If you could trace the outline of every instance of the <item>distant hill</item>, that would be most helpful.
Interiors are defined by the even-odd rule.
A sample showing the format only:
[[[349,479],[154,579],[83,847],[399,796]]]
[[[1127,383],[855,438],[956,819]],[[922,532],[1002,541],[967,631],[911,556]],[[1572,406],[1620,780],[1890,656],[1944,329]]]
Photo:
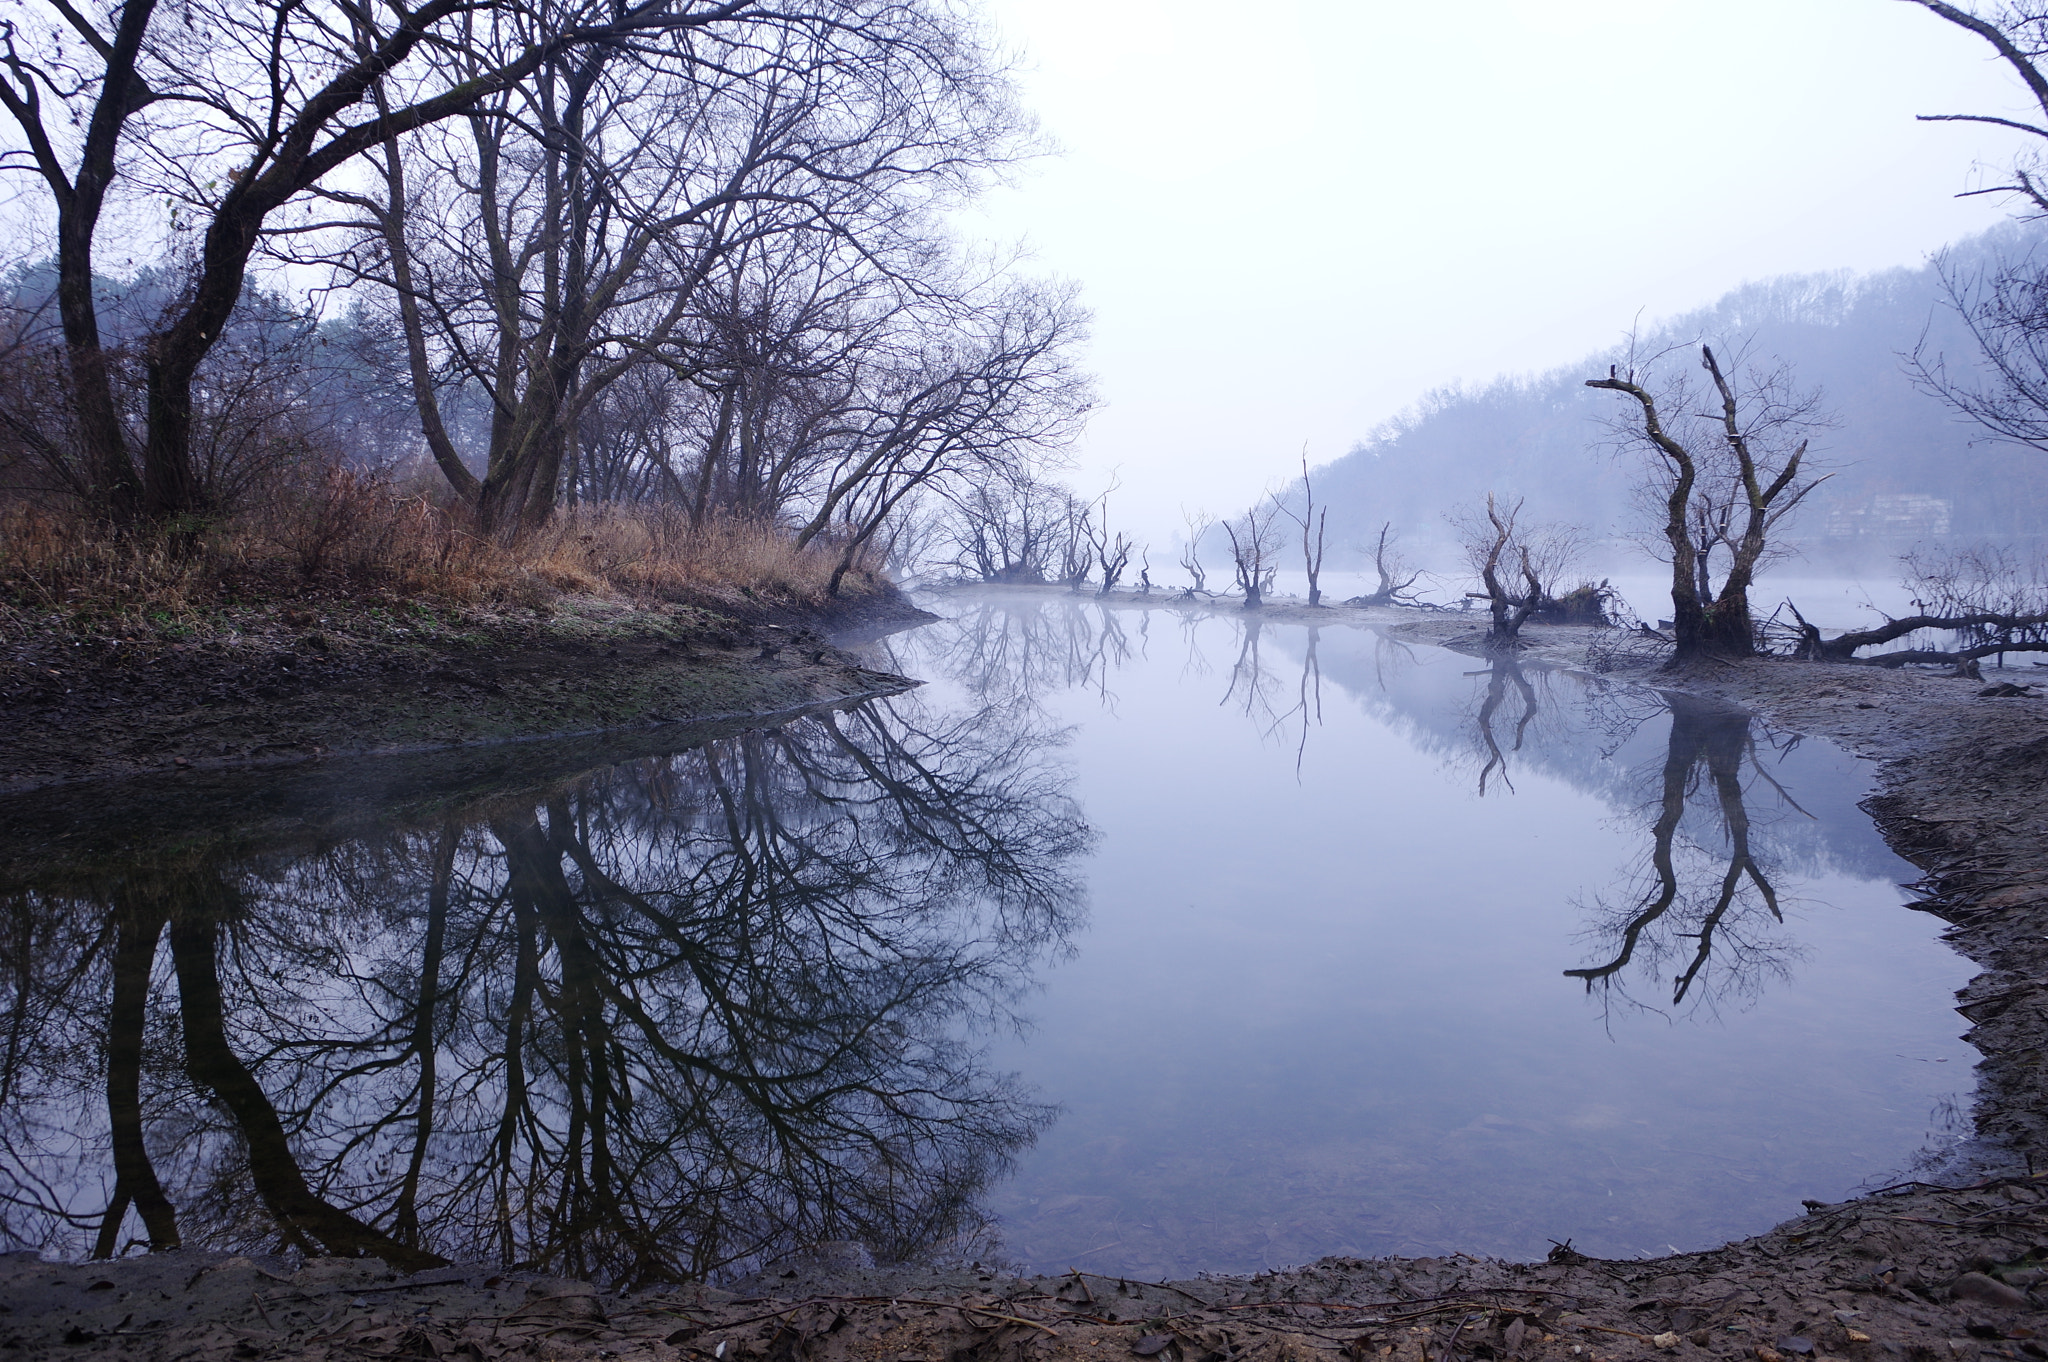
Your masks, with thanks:
[[[1690,341],[1788,361],[1800,386],[1819,386],[1842,423],[1816,443],[1815,452],[1836,473],[1801,512],[1793,533],[1809,559],[1868,567],[1924,540],[2048,544],[2048,454],[1999,444],[1912,384],[1900,361],[1921,340],[1946,355],[1952,372],[1970,368],[1973,344],[1940,296],[1940,281],[1931,265],[1864,275],[1847,272],[1775,278],[1736,289],[1709,307],[1656,324],[1638,345],[1644,353]],[[1525,496],[1532,517],[1581,524],[1597,538],[1619,540],[1639,531],[1643,519],[1630,504],[1635,468],[1605,450],[1602,418],[1627,415],[1622,397],[1582,386],[1623,356],[1620,347],[1548,373],[1435,392],[1314,474],[1317,497],[1330,508],[1331,567],[1356,564],[1349,550],[1389,520],[1416,546],[1444,538],[1443,513],[1492,491]],[[2048,240],[2048,229],[2013,223],[1953,246],[1949,259],[1962,268]]]

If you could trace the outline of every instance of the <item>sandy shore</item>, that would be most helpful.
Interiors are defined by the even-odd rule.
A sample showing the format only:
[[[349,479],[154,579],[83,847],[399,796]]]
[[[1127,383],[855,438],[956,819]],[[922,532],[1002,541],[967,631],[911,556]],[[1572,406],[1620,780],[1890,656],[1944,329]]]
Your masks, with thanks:
[[[1944,1187],[1915,1183],[1809,1211],[1765,1234],[1706,1252],[1633,1262],[1600,1262],[1560,1248],[1547,1263],[1515,1264],[1469,1258],[1330,1259],[1283,1274],[1146,1285],[1087,1275],[1019,1277],[984,1271],[876,1270],[839,1245],[722,1292],[695,1286],[623,1296],[576,1284],[460,1266],[402,1279],[376,1262],[229,1258],[187,1252],[108,1264],[48,1264],[20,1255],[0,1260],[0,1347],[19,1357],[115,1353],[160,1359],[292,1357],[612,1358],[996,1362],[1000,1359],[1160,1357],[1175,1362],[1478,1358],[1756,1357],[2048,1358],[2048,1258],[2048,1175],[2030,1171],[2048,1114],[2048,698],[1980,695],[1986,684],[1914,672],[1762,660],[1662,672],[1653,656],[1612,647],[1612,631],[1530,628],[1526,659],[1744,705],[1783,729],[1822,736],[1875,761],[1878,791],[1866,804],[1894,847],[1926,873],[1917,907],[1950,923],[1943,939],[1982,968],[1958,999],[1979,1051],[1978,1142]],[[1410,638],[1471,650],[1478,622],[1472,616],[1281,605],[1267,620],[1392,629]],[[1110,598],[1116,608],[1192,608],[1157,596]]]

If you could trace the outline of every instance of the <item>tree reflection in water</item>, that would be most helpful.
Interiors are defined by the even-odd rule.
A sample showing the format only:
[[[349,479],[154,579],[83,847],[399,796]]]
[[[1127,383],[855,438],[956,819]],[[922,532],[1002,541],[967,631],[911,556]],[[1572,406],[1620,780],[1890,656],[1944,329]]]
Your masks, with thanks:
[[[1801,949],[1777,932],[1785,920],[1772,868],[1758,844],[1750,803],[1762,786],[1774,816],[1808,816],[1763,767],[1750,713],[1681,694],[1663,693],[1671,724],[1661,768],[1654,771],[1650,844],[1629,899],[1594,899],[1596,923],[1587,935],[1597,942],[1601,963],[1564,972],[1609,997],[1626,999],[1627,972],[1632,964],[1655,979],[1672,967],[1670,1006],[1713,1005],[1726,999],[1754,997],[1768,980],[1786,978]]]
[[[1118,610],[1072,595],[970,601],[962,611],[921,629],[911,642],[918,658],[914,664],[891,650],[887,665],[912,674],[926,674],[936,665],[980,703],[1039,703],[1052,694],[1071,689],[1091,691],[1112,711],[1117,700],[1110,682],[1115,673],[1142,655],[1149,630],[1149,612],[1138,611],[1139,644],[1133,646]]]
[[[1487,685],[1476,711],[1474,727],[1483,761],[1478,777],[1478,796],[1487,796],[1489,781],[1497,779],[1498,786],[1514,793],[1508,765],[1510,754],[1522,751],[1529,729],[1541,710],[1536,691],[1521,667],[1511,657],[1499,656],[1490,659],[1487,672],[1465,672],[1468,677],[1486,676]],[[1507,735],[1508,746],[1503,749],[1500,725],[1513,725]],[[1513,708],[1503,712],[1511,693],[1515,700]]]
[[[984,1068],[977,1038],[1005,1025],[1033,963],[1062,946],[1079,910],[1072,864],[1091,837],[1047,752],[1052,739],[1015,705],[944,717],[905,700],[879,702],[608,769],[575,784],[321,847],[141,858],[15,889],[3,956],[8,1033],[0,1081],[6,1231],[18,1245],[106,1254],[143,1242],[374,1253],[406,1268],[473,1258],[630,1282],[700,1277],[820,1240],[857,1239],[883,1259],[928,1253],[976,1233],[978,1195],[1050,1115],[1010,1078]]]

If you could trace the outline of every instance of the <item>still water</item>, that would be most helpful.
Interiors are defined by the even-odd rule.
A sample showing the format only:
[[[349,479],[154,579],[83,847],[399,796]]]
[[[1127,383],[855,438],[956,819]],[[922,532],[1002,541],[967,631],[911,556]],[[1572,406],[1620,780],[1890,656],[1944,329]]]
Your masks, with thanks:
[[[1970,973],[1896,887],[1911,876],[1856,809],[1867,772],[1843,754],[1686,699],[1402,644],[1378,632],[1097,607],[1083,599],[941,595],[943,621],[872,646],[925,688],[757,732],[681,729],[262,774],[185,776],[4,803],[0,953],[0,1225],[14,1244],[68,1255],[178,1243],[512,1262],[630,1281],[741,1271],[813,1240],[862,1240],[880,1257],[997,1252],[1028,1266],[1151,1274],[1253,1269],[1338,1253],[1543,1253],[1554,1239],[1609,1257],[1700,1246],[1755,1230],[1909,1163],[1945,1135],[1971,1081],[1949,995]]]

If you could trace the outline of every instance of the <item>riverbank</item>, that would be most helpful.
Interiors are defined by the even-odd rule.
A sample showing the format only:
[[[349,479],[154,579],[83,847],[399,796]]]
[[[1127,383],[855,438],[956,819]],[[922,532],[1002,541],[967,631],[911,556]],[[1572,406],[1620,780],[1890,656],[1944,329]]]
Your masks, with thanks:
[[[0,646],[0,703],[11,719],[0,731],[0,793],[164,771],[279,765],[343,756],[382,755],[772,713],[904,687],[906,679],[871,670],[831,640],[907,627],[928,617],[885,584],[842,602],[738,604],[721,608],[566,591],[529,603],[460,603],[339,595],[228,604],[171,628],[114,630],[16,615]]]
[[[1151,1286],[1092,1276],[1014,1276],[989,1270],[875,1270],[848,1249],[826,1249],[720,1291],[690,1287],[620,1295],[498,1269],[457,1267],[402,1279],[369,1262],[228,1259],[184,1254],[106,1264],[55,1265],[0,1259],[0,1342],[22,1356],[117,1352],[154,1358],[505,1356],[946,1362],[1146,1356],[1189,1362],[1535,1357],[1742,1356],[1772,1362],[1807,1356],[1942,1358],[2047,1356],[2048,1318],[2027,1294],[2048,1267],[2048,1185],[2026,1166],[2043,1127],[2041,1049],[2048,971],[2048,704],[2026,696],[1979,696],[1985,685],[1937,676],[1764,660],[1661,673],[1654,658],[1612,646],[1611,631],[1531,629],[1525,658],[1621,682],[1704,695],[1757,710],[1782,729],[1823,735],[1879,763],[1871,809],[1894,845],[1928,872],[1920,905],[1952,924],[1944,939],[1984,969],[1962,994],[1971,1040],[1982,1052],[1975,1166],[1942,1175],[1964,1187],[1910,1185],[1796,1216],[1770,1232],[1713,1250],[1638,1262],[1600,1262],[1560,1247],[1546,1263],[1514,1264],[1463,1257],[1324,1261],[1292,1272]],[[1388,628],[1414,639],[1471,650],[1476,621],[1467,616],[1332,610],[1306,614],[1316,624]],[[1261,619],[1302,618],[1299,606]]]

